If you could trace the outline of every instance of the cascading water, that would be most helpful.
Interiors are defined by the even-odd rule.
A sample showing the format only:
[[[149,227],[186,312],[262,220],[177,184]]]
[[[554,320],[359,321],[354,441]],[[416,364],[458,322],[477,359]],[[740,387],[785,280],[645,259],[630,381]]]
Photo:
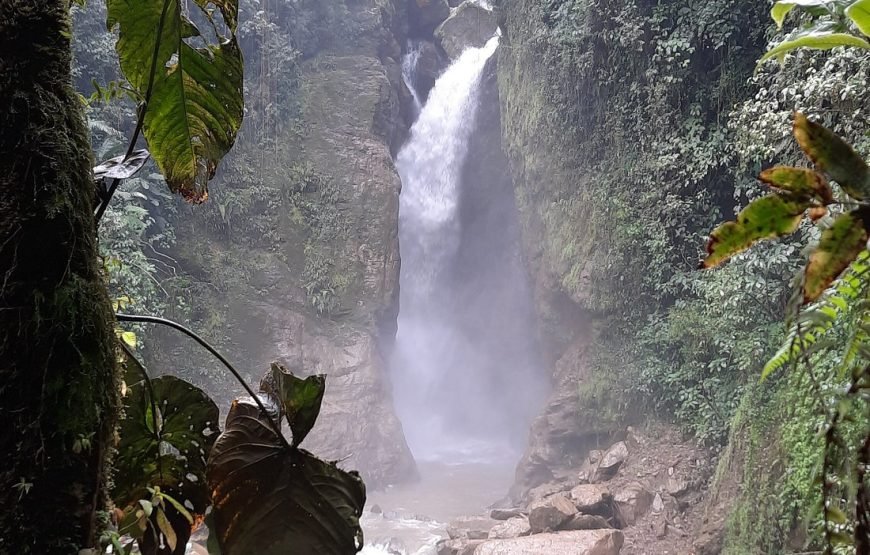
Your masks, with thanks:
[[[536,356],[530,295],[519,253],[519,234],[511,180],[499,144],[497,93],[484,78],[487,64],[499,44],[495,36],[484,47],[467,49],[437,80],[423,107],[416,105],[418,117],[396,161],[403,185],[400,201],[399,235],[402,261],[398,329],[391,364],[394,400],[409,444],[417,460],[421,481],[369,494],[369,502],[383,508],[384,513],[365,512],[362,523],[370,542],[362,552],[366,555],[402,554],[433,555],[437,541],[446,535],[445,524],[459,515],[479,513],[506,493],[532,416],[536,411],[545,389]],[[403,63],[404,77],[416,100],[423,96],[414,91],[416,63],[420,56],[420,44],[410,43]]]
[[[464,183],[464,169],[475,125],[484,67],[499,45],[497,35],[480,48],[468,48],[438,79],[410,132],[410,139],[399,152],[396,164],[404,185],[400,199],[400,245],[402,260],[400,309],[392,370],[395,403],[410,446],[417,460],[445,460],[461,462],[502,458],[523,442],[536,392],[530,390],[528,376],[535,373],[529,329],[510,324],[510,319],[527,319],[518,297],[527,296],[521,265],[508,262],[517,257],[517,245],[504,243],[507,222],[493,221],[487,226],[476,225],[480,216],[463,208],[474,183]],[[503,271],[499,276],[478,262],[485,259]],[[467,233],[467,228],[481,227],[473,237]],[[511,190],[499,192],[513,203]]]

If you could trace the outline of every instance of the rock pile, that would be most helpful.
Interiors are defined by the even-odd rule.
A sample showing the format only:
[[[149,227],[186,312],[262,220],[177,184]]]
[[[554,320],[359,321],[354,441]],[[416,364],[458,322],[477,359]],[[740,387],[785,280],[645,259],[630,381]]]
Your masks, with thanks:
[[[709,465],[700,459],[699,450],[675,440],[661,449],[629,428],[626,439],[610,445],[607,449],[591,451],[574,474],[536,487],[525,492],[519,507],[493,509],[487,517],[458,519],[448,528],[450,539],[439,542],[437,555],[523,555],[527,554],[570,555],[615,555],[633,553],[634,546],[643,547],[638,553],[683,553],[681,546],[688,540],[686,509],[697,504]],[[657,551],[649,548],[657,542],[664,546],[677,545],[676,550]]]

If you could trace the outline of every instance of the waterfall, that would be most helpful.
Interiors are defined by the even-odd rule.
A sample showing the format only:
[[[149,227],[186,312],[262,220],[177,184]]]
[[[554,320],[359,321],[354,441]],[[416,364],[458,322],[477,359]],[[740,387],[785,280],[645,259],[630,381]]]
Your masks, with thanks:
[[[411,94],[413,99],[414,114],[415,118],[420,112],[422,105],[419,95],[416,89],[416,70],[422,50],[422,42],[409,39],[408,38],[406,52],[402,59],[402,74],[404,82]]]
[[[488,209],[488,202],[504,204],[504,200],[486,198],[469,208],[470,186],[487,179],[463,183],[463,171],[475,128],[484,67],[498,46],[497,35],[480,48],[469,48],[438,78],[410,133],[410,139],[400,151],[396,162],[403,186],[400,201],[399,235],[402,261],[400,281],[400,307],[397,336],[391,364],[396,407],[410,447],[418,459],[482,460],[505,455],[505,445],[512,441],[521,446],[528,426],[532,394],[521,376],[532,373],[530,328],[512,325],[511,319],[527,321],[516,299],[528,305],[528,295],[518,254],[518,239],[510,235],[508,222],[500,220],[501,213]],[[508,186],[497,193],[510,201],[514,222],[513,193]],[[406,80],[413,70],[409,52]]]

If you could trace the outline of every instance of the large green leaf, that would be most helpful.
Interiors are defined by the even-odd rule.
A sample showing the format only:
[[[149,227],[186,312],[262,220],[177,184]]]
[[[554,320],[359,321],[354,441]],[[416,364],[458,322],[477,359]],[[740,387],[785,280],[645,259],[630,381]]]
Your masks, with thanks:
[[[130,386],[124,401],[126,413],[120,425],[120,441],[115,462],[117,473],[112,494],[115,504],[121,509],[149,496],[148,488],[158,486],[181,502],[193,513],[203,514],[210,503],[205,478],[207,455],[218,435],[219,411],[214,402],[199,388],[169,375],[151,380],[157,414],[154,414],[147,384],[143,381]]]
[[[853,150],[851,146],[825,127],[817,123],[810,121],[803,113],[796,113],[794,121],[794,135],[798,143],[807,156],[815,163],[818,168],[826,173],[838,183],[848,194],[857,199],[862,200],[870,195],[870,173],[864,159]]]
[[[804,48],[826,50],[841,46],[849,46],[870,49],[870,43],[859,37],[846,33],[824,32],[816,32],[802,35],[786,40],[782,42],[764,54],[759,61],[759,64],[769,59],[776,58],[780,59],[787,53],[800,48]]]
[[[811,302],[817,299],[843,271],[853,262],[860,252],[864,250],[867,242],[868,234],[866,227],[865,218],[870,219],[870,213],[865,209],[859,209],[848,213],[840,214],[835,220],[831,226],[823,231],[819,244],[810,256],[805,273],[804,288],[804,302]]]
[[[172,189],[191,201],[200,202],[207,198],[207,183],[214,175],[218,163],[233,145],[243,117],[243,68],[241,51],[236,40],[237,0],[210,1],[196,0],[195,7],[181,0],[107,0],[109,29],[119,28],[119,37],[116,47],[125,77],[147,102],[143,131],[152,156]],[[184,13],[192,8],[200,18],[209,22],[209,36],[216,36],[216,44],[210,44],[192,21]],[[218,13],[225,24],[229,36],[223,36]]]
[[[344,472],[332,463],[321,461],[306,451],[284,444],[253,403],[237,399],[233,404],[227,417],[224,431],[215,444],[209,457],[208,482],[212,490],[215,529],[223,555],[274,555],[299,554],[344,555],[357,552],[362,546],[362,532],[359,523],[365,501],[365,487],[357,472]]]
[[[770,195],[756,200],[751,203],[738,214],[737,220],[722,224],[711,233],[707,248],[708,255],[701,265],[706,268],[717,266],[732,256],[746,249],[759,240],[788,235],[796,230],[804,212],[809,205],[809,201],[784,195]]]
[[[778,166],[762,171],[759,176],[760,180],[771,187],[790,194],[805,200],[811,200],[816,199],[826,205],[833,202],[833,193],[825,177],[810,169]]]
[[[857,0],[845,10],[846,15],[851,19],[862,33],[866,36],[870,36],[870,0]]]
[[[325,388],[325,375],[313,375],[303,379],[295,376],[285,368],[274,362],[271,367],[272,377],[276,385],[278,395],[284,408],[285,414],[293,434],[292,444],[297,447],[304,439],[314,425],[320,410]]]

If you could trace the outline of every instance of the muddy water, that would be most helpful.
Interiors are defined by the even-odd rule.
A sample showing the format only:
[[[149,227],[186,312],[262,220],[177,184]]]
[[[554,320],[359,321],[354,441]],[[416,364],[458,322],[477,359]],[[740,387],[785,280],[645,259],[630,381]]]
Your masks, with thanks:
[[[422,479],[417,483],[389,488],[385,491],[369,492],[366,508],[362,521],[366,542],[362,555],[434,555],[436,541],[447,536],[446,526],[454,517],[486,513],[488,506],[504,497],[513,479],[514,469],[514,460],[507,456],[504,463],[480,462],[467,462],[455,464],[433,461],[417,462]],[[372,513],[372,508],[376,505],[382,510],[381,514]]]

